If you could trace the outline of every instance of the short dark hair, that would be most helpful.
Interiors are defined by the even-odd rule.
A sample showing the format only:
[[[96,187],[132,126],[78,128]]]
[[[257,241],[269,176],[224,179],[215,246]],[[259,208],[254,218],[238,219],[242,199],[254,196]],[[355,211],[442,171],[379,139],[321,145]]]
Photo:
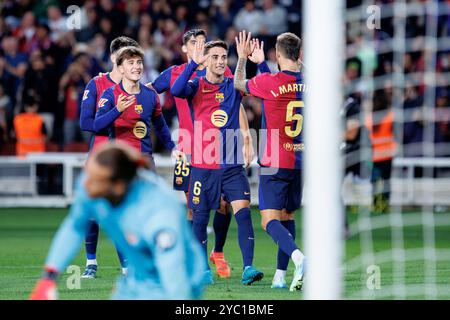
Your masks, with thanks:
[[[280,34],[277,38],[276,44],[276,48],[281,52],[284,57],[291,60],[296,61],[299,59],[300,55],[301,43],[301,39],[296,35],[292,33],[288,32]]]
[[[219,47],[224,48],[228,53],[228,44],[224,41],[220,40],[216,40],[214,41],[210,41],[205,44],[204,49],[204,54],[207,54],[210,50],[210,49],[215,47]]]
[[[203,29],[192,29],[186,32],[185,32],[182,38],[183,45],[186,45],[187,43],[191,38],[191,37],[195,37],[194,38],[200,35],[203,35],[206,39],[207,35],[207,34],[205,30]]]
[[[129,46],[128,47],[124,47],[120,49],[117,53],[116,63],[118,66],[122,64],[125,60],[136,56],[141,58],[142,60],[144,56],[144,54],[143,50],[139,47]]]
[[[140,47],[138,43],[133,39],[125,36],[121,36],[116,38],[111,42],[110,47],[110,54],[114,54],[115,53],[120,49],[124,47],[130,46],[135,47]]]

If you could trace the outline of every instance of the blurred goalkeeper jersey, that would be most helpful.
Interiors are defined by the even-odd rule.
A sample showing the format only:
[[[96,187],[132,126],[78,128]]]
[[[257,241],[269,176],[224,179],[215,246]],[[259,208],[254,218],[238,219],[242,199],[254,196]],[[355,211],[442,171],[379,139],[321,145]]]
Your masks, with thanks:
[[[76,255],[83,240],[90,220],[97,221],[117,247],[128,259],[128,276],[120,281],[115,296],[124,299],[187,299],[198,298],[202,287],[201,282],[206,266],[206,261],[198,243],[194,237],[185,218],[185,206],[177,200],[177,195],[159,177],[143,169],[131,184],[124,199],[116,207],[104,199],[90,199],[85,190],[82,177],[76,191],[76,197],[68,215],[59,229],[53,241],[46,263],[47,267],[63,272]]]

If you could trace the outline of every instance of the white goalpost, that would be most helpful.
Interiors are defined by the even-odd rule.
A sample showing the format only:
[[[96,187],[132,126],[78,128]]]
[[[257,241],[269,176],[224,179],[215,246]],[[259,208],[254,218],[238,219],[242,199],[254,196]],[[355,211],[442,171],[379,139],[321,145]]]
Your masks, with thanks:
[[[344,29],[343,19],[344,9],[343,0],[324,1],[306,0],[304,10],[304,29],[303,58],[307,67],[304,71],[306,84],[309,89],[305,95],[305,140],[304,167],[306,192],[304,201],[303,232],[306,259],[305,288],[305,299],[340,299],[342,290],[341,285],[341,271],[343,247],[342,238],[343,217],[340,197],[341,171],[341,159],[339,151],[341,133],[339,112],[342,101],[341,80],[344,50],[343,51]]]

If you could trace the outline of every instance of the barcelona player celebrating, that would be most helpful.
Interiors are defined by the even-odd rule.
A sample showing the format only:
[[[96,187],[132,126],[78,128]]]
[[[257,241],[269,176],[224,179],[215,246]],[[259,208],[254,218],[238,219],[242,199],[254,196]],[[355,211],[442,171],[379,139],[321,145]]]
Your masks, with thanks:
[[[224,41],[215,41],[209,42],[205,45],[202,40],[195,44],[192,60],[171,87],[171,93],[175,96],[187,99],[193,113],[194,125],[194,149],[192,155],[192,165],[189,192],[189,207],[193,209],[193,230],[198,240],[202,243],[206,256],[207,246],[207,234],[206,230],[209,219],[210,210],[219,208],[221,194],[231,203],[238,226],[238,238],[244,265],[242,277],[242,284],[248,285],[263,278],[263,273],[253,267],[254,241],[254,234],[249,206],[250,202],[250,187],[243,167],[242,154],[237,153],[238,148],[239,118],[240,104],[243,96],[233,86],[233,79],[224,76],[227,64],[228,46]],[[206,64],[206,76],[189,80],[200,64]],[[210,283],[213,275],[209,270]]]
[[[251,34],[242,31],[236,39],[237,50],[239,59],[234,78],[234,87],[240,91],[263,99],[263,113],[262,128],[267,130],[267,136],[262,138],[265,143],[264,149],[260,151],[259,163],[261,167],[259,190],[259,205],[262,217],[262,226],[277,244],[282,252],[278,253],[278,265],[271,288],[286,288],[285,275],[290,256],[295,264],[294,276],[290,287],[290,291],[302,290],[305,261],[304,256],[295,243],[295,227],[294,212],[301,206],[302,180],[301,170],[303,145],[302,131],[303,117],[302,113],[303,105],[302,97],[305,87],[299,67],[301,44],[300,38],[291,33],[283,33],[277,37],[276,48],[276,57],[281,71],[275,74],[263,73],[247,81],[245,70],[247,58],[251,55],[258,43],[251,40]]]
[[[141,78],[143,70],[143,58],[144,54],[141,48],[134,47],[125,47],[120,49],[117,55],[117,62],[118,68],[122,76],[122,81],[114,86],[104,91],[98,104],[98,108],[94,122],[94,128],[97,132],[106,129],[108,129],[110,139],[115,139],[125,142],[144,154],[149,162],[152,169],[154,170],[154,162],[152,154],[152,146],[150,132],[152,123],[156,133],[168,150],[172,150],[172,156],[178,159],[184,159],[184,154],[176,149],[174,143],[171,139],[170,132],[163,116],[161,107],[158,96],[154,90],[147,87],[139,82]]]
[[[231,219],[231,215],[229,205],[221,198],[221,204],[214,214],[213,226],[215,235],[215,244],[210,256],[210,261],[215,265],[218,275],[223,278],[230,278],[230,267],[224,256],[223,249],[225,244],[227,233]],[[201,29],[191,29],[183,35],[182,44],[182,50],[186,54],[188,62],[180,65],[170,67],[163,71],[151,84],[157,93],[162,93],[168,91],[178,77],[186,68],[192,57],[197,42],[201,41],[205,42],[207,34],[205,30]],[[185,153],[189,161],[191,160],[194,127],[191,115],[191,111],[187,100],[178,97],[174,97],[175,104],[177,111],[179,121],[178,142],[179,149]],[[177,162],[174,171],[174,180],[173,185],[175,190],[185,191],[187,201],[190,197],[188,194],[191,167],[188,163]],[[241,105],[239,122],[242,130],[248,133],[248,122],[245,111]],[[206,76],[206,67],[200,64],[190,78]],[[231,71],[227,66],[224,75],[226,77],[234,77]],[[192,212],[189,208],[188,219],[192,224]],[[246,138],[251,147],[251,136],[246,133]],[[248,150],[250,154],[245,159],[252,158],[253,150]]]
[[[91,150],[93,150],[103,143],[108,140],[108,133],[106,129],[96,133],[93,126],[98,103],[104,90],[120,82],[122,76],[118,69],[116,62],[117,54],[118,50],[124,47],[129,46],[139,47],[139,43],[129,37],[121,36],[116,38],[111,42],[110,49],[110,58],[113,65],[111,72],[95,77],[87,84],[82,99],[80,117],[80,126],[82,130],[95,133],[91,142]],[[87,259],[86,264],[86,268],[82,276],[84,278],[95,278],[97,271],[97,264],[96,255],[99,232],[99,226],[95,221],[91,221],[85,240],[86,253]],[[126,260],[121,253],[117,251],[122,268],[122,273],[126,275]]]

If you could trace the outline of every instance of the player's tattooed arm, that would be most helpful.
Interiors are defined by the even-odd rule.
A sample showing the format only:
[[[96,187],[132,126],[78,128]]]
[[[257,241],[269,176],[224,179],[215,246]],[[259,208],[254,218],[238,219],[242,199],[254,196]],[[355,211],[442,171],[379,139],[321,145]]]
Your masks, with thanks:
[[[247,89],[247,88],[246,84],[248,80],[246,77],[246,66],[247,58],[243,58],[239,57],[238,61],[234,76],[234,88],[238,90],[245,93],[249,93]]]
[[[245,30],[240,32],[238,37],[235,38],[238,57],[238,61],[234,76],[234,87],[238,90],[245,93],[249,93],[246,84],[248,80],[246,77],[246,65],[248,57],[251,55],[257,44],[253,41],[251,41],[251,34],[249,31],[248,35]]]
[[[246,168],[249,167],[254,157],[254,151],[252,137],[251,137],[249,125],[248,120],[244,106],[241,103],[240,107],[240,111],[239,118],[240,128],[243,138],[243,149],[244,161],[244,165]]]

